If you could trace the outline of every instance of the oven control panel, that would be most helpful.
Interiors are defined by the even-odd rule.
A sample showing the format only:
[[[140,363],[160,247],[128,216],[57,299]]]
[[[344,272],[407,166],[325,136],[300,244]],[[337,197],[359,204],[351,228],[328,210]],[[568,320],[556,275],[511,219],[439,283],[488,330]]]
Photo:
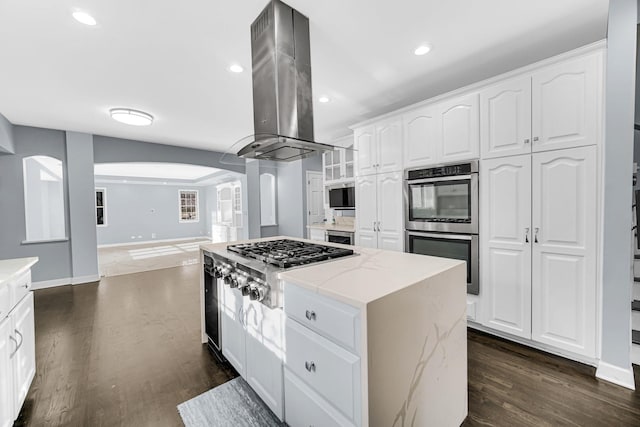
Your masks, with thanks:
[[[430,178],[444,177],[448,176],[465,175],[478,172],[478,162],[470,162],[470,163],[446,165],[436,167],[419,169],[408,170],[406,174],[406,180],[412,180]]]

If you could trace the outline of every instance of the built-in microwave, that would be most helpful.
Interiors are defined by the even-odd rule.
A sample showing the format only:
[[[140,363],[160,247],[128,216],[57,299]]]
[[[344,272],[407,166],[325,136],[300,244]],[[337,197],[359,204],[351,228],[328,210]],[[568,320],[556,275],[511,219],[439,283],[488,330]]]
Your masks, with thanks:
[[[329,190],[329,204],[330,208],[337,209],[355,209],[355,196],[354,187],[344,187],[342,188],[335,188]]]

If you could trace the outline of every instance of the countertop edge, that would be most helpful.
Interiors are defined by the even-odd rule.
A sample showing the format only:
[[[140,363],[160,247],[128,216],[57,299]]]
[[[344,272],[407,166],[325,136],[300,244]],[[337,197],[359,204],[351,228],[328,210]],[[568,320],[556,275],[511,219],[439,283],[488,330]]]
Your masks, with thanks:
[[[23,273],[34,265],[39,261],[39,257],[26,257],[22,258],[7,259],[0,260],[0,272],[3,264],[4,263],[12,262],[16,263],[23,262],[17,266],[9,273],[4,278],[0,277],[0,286],[4,286],[6,284],[18,275]]]

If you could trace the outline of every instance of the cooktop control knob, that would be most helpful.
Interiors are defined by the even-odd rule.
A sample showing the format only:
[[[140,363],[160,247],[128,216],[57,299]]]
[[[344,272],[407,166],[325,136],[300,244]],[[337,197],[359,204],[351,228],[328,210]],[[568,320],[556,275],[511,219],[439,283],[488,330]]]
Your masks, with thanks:
[[[249,293],[250,300],[255,300],[260,302],[263,301],[266,295],[267,289],[264,285],[254,282],[253,281],[250,287],[250,295]]]
[[[243,296],[248,296],[250,292],[250,288],[249,287],[250,285],[247,277],[245,276],[239,276],[237,280],[238,280],[238,288],[241,292]]]
[[[238,286],[238,282],[237,277],[238,277],[237,273],[233,272],[235,273],[231,273],[230,286],[232,288],[237,288]]]

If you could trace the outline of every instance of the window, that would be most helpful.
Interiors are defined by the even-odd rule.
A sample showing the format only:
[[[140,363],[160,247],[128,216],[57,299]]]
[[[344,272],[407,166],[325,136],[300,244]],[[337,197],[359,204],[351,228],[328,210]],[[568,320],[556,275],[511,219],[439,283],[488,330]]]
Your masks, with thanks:
[[[234,227],[242,227],[242,201],[241,203],[242,195],[242,190],[239,182],[236,182],[234,189],[234,204],[233,208],[234,212]]]
[[[106,188],[95,188],[96,198],[96,205],[95,203],[96,211],[96,225],[101,227],[107,226],[106,207]]]
[[[199,222],[199,209],[198,190],[179,190],[179,222]]]
[[[274,174],[264,173],[260,175],[260,193],[261,215],[261,226],[266,226],[277,225],[276,218],[276,180]]]
[[[31,242],[66,239],[64,193],[63,161],[47,156],[31,156],[23,159],[24,195],[25,208],[26,242]]]

